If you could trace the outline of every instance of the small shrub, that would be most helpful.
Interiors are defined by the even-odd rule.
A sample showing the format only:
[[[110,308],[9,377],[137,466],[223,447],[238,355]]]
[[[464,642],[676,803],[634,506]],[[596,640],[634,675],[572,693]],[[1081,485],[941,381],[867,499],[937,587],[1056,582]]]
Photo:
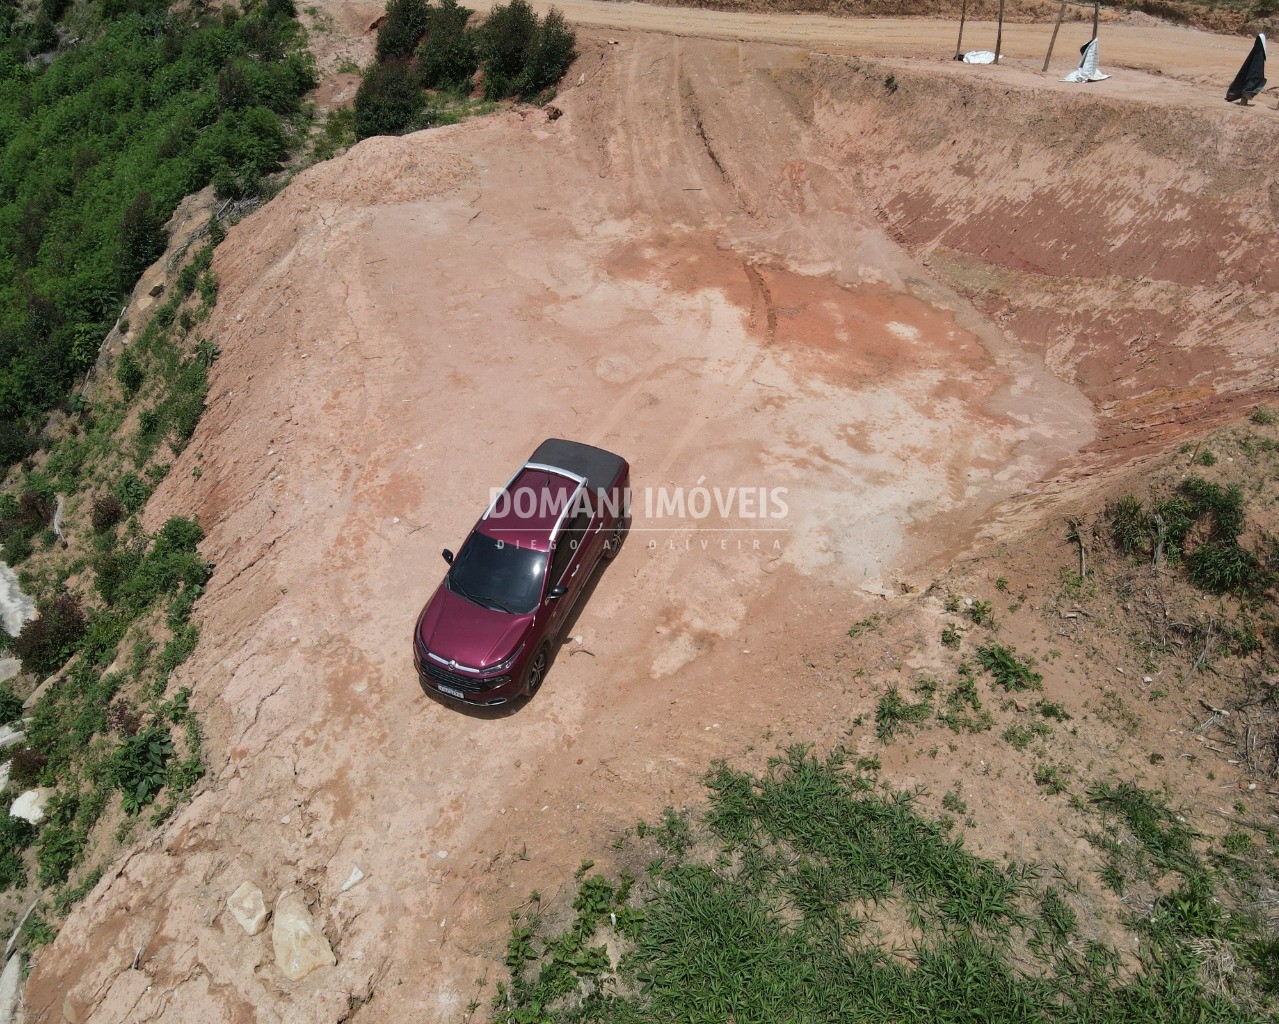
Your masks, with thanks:
[[[1249,417],[1250,422],[1258,426],[1270,426],[1275,424],[1279,419],[1273,411],[1264,407],[1257,407],[1252,412]]]
[[[1066,791],[1069,769],[1063,766],[1053,766],[1042,764],[1035,766],[1033,776],[1036,784],[1047,791],[1051,795],[1057,795]]]
[[[956,649],[961,645],[962,637],[961,631],[953,624],[947,624],[943,630],[941,636],[941,641],[943,645],[949,648]]]
[[[41,608],[38,617],[27,623],[13,644],[13,654],[21,660],[24,670],[36,675],[49,675],[63,665],[74,652],[76,644],[85,632],[86,621],[78,599],[68,594],[63,594]]]
[[[995,624],[991,602],[983,600],[974,600],[966,608],[966,613],[972,622],[977,625],[982,625],[993,628]]]
[[[6,813],[0,817],[0,892],[23,888],[27,880],[22,851],[29,847],[37,833],[35,826],[24,819],[11,816]]]
[[[124,739],[111,758],[109,770],[111,781],[122,794],[122,802],[126,813],[133,814],[152,802],[165,781],[165,768],[174,751],[174,747],[166,727],[155,725]]]
[[[914,705],[902,696],[898,688],[894,686],[878,701],[875,718],[877,735],[880,741],[885,743],[889,742],[899,729],[906,725],[917,724],[925,720],[932,713],[932,704],[927,698]]]
[[[377,64],[366,74],[357,92],[355,103],[355,133],[358,140],[380,135],[396,135],[413,127],[422,107],[421,92],[405,60],[388,60]]]
[[[130,397],[138,391],[145,379],[145,373],[131,350],[126,348],[121,354],[117,362],[116,376],[126,396]]]
[[[137,711],[121,700],[115,700],[108,709],[107,718],[110,727],[122,736],[131,737],[137,734],[141,726],[141,718]]]
[[[856,622],[848,629],[848,637],[855,639],[866,633],[871,631],[880,632],[879,625],[881,617],[879,613],[875,613],[863,619]]]
[[[30,488],[21,495],[18,502],[17,522],[23,527],[36,532],[51,527],[56,511],[56,499],[52,492],[43,488]]]
[[[23,714],[23,700],[15,694],[10,683],[0,683],[0,725],[6,725],[20,720]]]
[[[128,513],[137,512],[145,504],[151,493],[152,488],[135,473],[129,472],[120,477],[112,491]]]
[[[10,770],[9,783],[14,789],[25,790],[36,787],[39,783],[41,774],[47,763],[46,756],[32,747],[25,746],[15,749],[9,759]]]
[[[1036,705],[1035,709],[1038,714],[1043,717],[1061,722],[1065,722],[1071,720],[1071,716],[1061,704],[1048,700],[1040,700]]]
[[[1191,581],[1204,590],[1218,594],[1247,592],[1254,588],[1259,576],[1259,563],[1255,556],[1243,548],[1233,539],[1213,540],[1202,544],[1186,557],[1186,567]]]
[[[956,733],[966,732],[973,733],[989,731],[994,726],[994,720],[989,711],[985,710],[977,692],[976,681],[973,676],[971,667],[966,663],[959,665],[959,680],[955,687],[945,698],[942,709],[938,713],[938,720]]]
[[[394,58],[406,59],[413,55],[419,41],[427,30],[430,13],[426,0],[387,0],[385,19],[378,32],[376,42],[376,57],[379,62]]]
[[[1197,454],[1193,460],[1195,464],[1207,467],[1215,465],[1217,461],[1215,454],[1209,450],[1203,450]]]
[[[1036,739],[1045,738],[1051,734],[1051,728],[1042,722],[1034,722],[1027,726],[1016,724],[1009,726],[1003,734],[1003,739],[1017,750],[1024,750]]]
[[[1235,539],[1242,533],[1245,518],[1243,492],[1236,484],[1226,487],[1208,482],[1196,477],[1191,477],[1182,483],[1182,490],[1191,503],[1191,509],[1196,519],[1212,517],[1212,538],[1218,540]]]
[[[88,835],[77,828],[76,817],[79,808],[78,799],[73,795],[59,793],[51,801],[42,826],[38,847],[39,880],[42,886],[49,887],[65,882],[83,850]]]
[[[1013,651],[998,644],[988,644],[977,649],[977,658],[983,667],[1005,691],[1015,691],[1036,690],[1042,688],[1042,675],[1034,670],[1029,659],[1020,657]]]
[[[1151,524],[1142,502],[1132,494],[1123,496],[1108,509],[1111,528],[1111,537],[1117,549],[1124,555],[1131,556],[1141,554],[1148,545],[1151,533]]]
[[[95,533],[103,534],[115,527],[126,516],[126,509],[120,499],[115,494],[107,493],[95,497],[91,510],[91,525]]]

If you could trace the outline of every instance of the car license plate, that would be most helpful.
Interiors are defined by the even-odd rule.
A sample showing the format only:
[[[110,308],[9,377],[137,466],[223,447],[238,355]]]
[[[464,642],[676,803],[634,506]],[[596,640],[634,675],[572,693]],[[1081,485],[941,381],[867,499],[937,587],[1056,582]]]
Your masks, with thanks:
[[[465,699],[464,693],[460,690],[444,684],[438,684],[438,690],[444,694],[457,699]]]

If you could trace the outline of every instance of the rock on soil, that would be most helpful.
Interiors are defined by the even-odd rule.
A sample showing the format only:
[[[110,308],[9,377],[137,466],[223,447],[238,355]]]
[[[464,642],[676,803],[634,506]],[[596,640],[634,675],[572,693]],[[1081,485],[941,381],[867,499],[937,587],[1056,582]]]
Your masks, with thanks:
[[[0,975],[0,1024],[11,1024],[15,1021],[21,994],[21,955],[9,959]]]
[[[228,906],[233,916],[250,936],[259,934],[265,925],[268,915],[261,890],[246,880],[235,891],[228,899]]]
[[[336,965],[336,958],[326,938],[316,925],[301,895],[294,893],[278,901],[275,908],[272,941],[277,967],[290,981],[299,981],[317,968]]]
[[[56,791],[52,788],[43,787],[22,793],[12,804],[9,812],[11,816],[23,818],[33,824],[37,824],[43,819],[46,806]]]

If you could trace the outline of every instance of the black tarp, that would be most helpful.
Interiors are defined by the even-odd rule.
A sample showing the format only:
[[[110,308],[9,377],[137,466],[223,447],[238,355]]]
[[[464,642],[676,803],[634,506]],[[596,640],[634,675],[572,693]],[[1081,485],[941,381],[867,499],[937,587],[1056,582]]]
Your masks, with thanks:
[[[1266,52],[1264,35],[1259,34],[1255,39],[1252,49],[1226,93],[1227,103],[1254,97],[1264,89],[1266,84],[1265,73]]]

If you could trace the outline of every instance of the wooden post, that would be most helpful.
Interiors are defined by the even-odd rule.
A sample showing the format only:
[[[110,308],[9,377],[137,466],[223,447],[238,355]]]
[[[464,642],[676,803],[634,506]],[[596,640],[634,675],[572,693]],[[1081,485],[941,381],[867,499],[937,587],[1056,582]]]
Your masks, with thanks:
[[[1063,20],[1067,5],[1066,0],[1062,0],[1050,39],[1050,41],[1042,71],[1047,72],[1058,34],[1060,26]]]
[[[959,32],[954,59],[960,60],[962,51],[962,39],[966,16],[966,10],[967,0],[962,0],[961,11],[961,19],[959,28]]]
[[[1002,44],[1002,28],[1005,6],[1005,0],[1000,0],[998,15],[998,25],[994,64],[998,65],[1000,59]]]
[[[1094,0],[1093,36],[1093,39],[1096,39],[1098,34],[1099,12],[1099,0]]]

